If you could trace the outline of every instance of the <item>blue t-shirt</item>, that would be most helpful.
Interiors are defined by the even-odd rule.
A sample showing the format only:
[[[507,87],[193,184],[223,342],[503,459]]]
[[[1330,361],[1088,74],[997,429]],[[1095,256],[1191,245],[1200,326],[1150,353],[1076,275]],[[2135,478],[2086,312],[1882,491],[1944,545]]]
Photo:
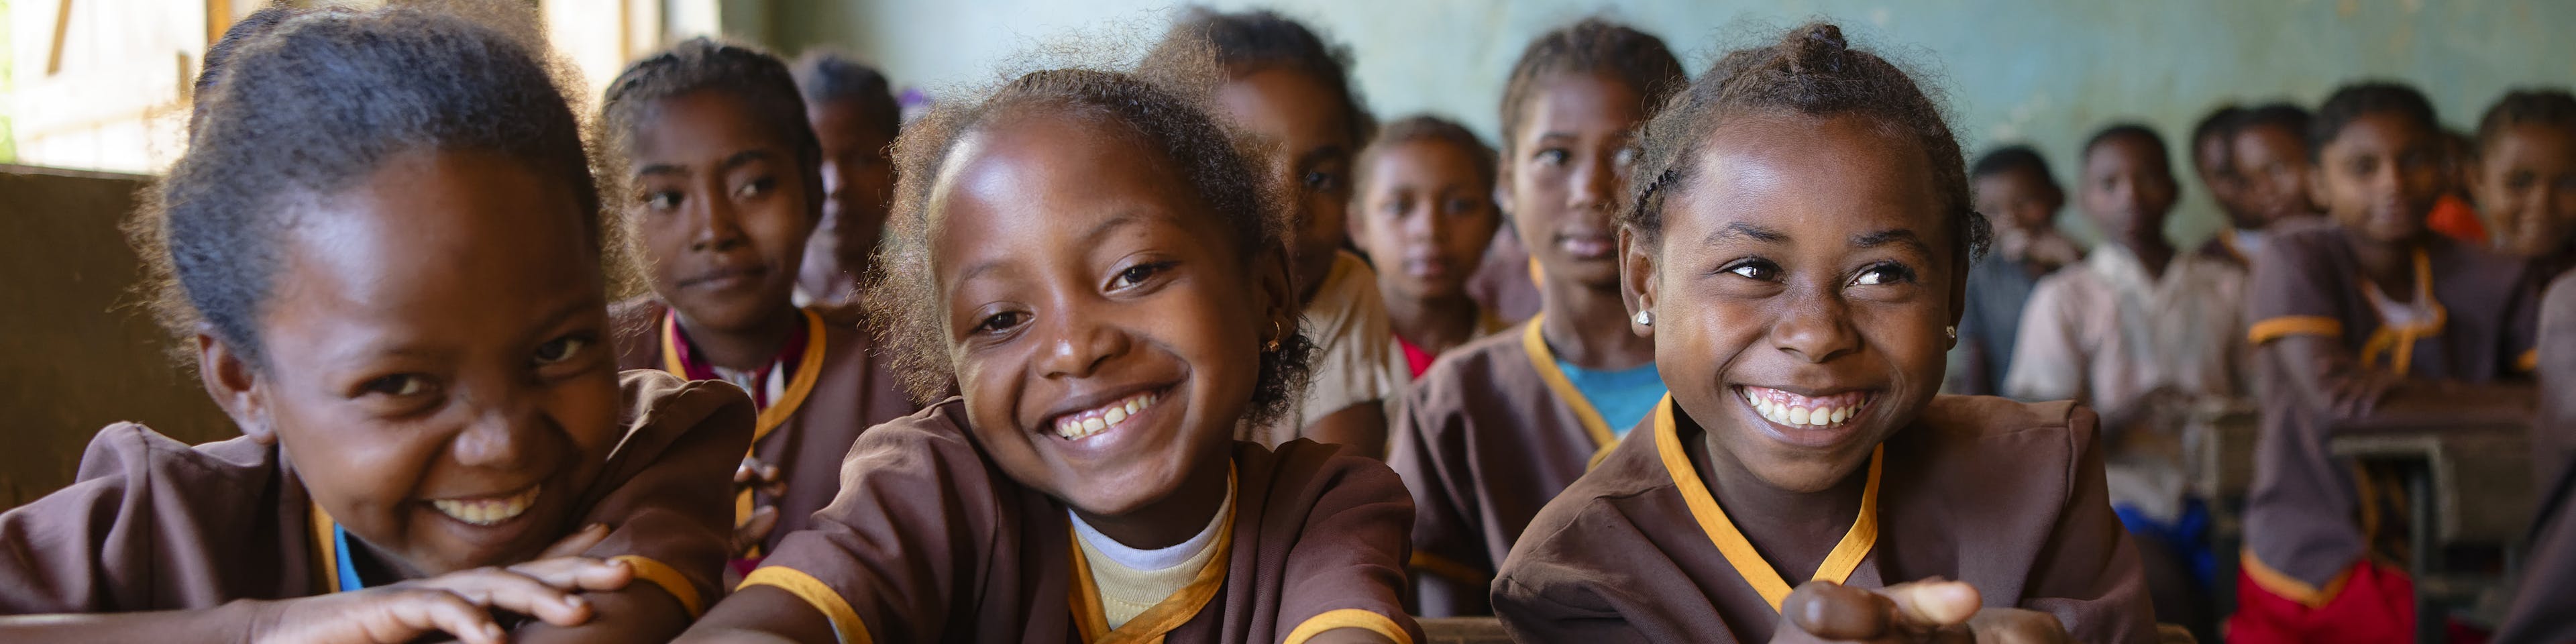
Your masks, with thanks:
[[[1653,363],[1629,369],[1613,371],[1589,370],[1560,362],[1558,366],[1568,380],[1590,403],[1610,428],[1614,436],[1621,438],[1654,410],[1654,406],[1666,395],[1667,389]]]

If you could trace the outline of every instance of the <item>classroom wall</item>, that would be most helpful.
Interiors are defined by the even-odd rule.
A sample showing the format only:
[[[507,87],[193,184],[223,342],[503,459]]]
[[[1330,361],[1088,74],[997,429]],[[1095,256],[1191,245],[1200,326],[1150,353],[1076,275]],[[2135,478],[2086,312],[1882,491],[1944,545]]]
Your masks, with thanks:
[[[13,507],[71,482],[85,445],[100,428],[120,420],[138,421],[190,444],[239,435],[214,406],[192,373],[170,359],[170,339],[138,305],[139,263],[117,228],[147,180],[140,176],[76,172],[0,165],[0,272],[9,286],[0,289],[0,326],[8,336],[0,348],[0,408],[9,412],[0,425],[0,508]]]
[[[1814,16],[1835,20],[1863,47],[1894,49],[1948,86],[1956,124],[1971,153],[2007,142],[2030,142],[2050,155],[2062,180],[2073,175],[2074,148],[2094,129],[2117,120],[2144,120],[2172,138],[2183,137],[2206,110],[2223,100],[2293,99],[2313,105],[2342,80],[2363,76],[2397,77],[2416,83],[2432,96],[2446,122],[2466,129],[2501,91],[2521,84],[2576,84],[2576,2],[2553,0],[1656,0],[1505,2],[1489,0],[1212,0],[1216,7],[1270,6],[1308,21],[1351,47],[1362,92],[1381,117],[1426,110],[1448,114],[1493,137],[1502,81],[1526,40],[1550,27],[1596,11],[1641,26],[1666,38],[1696,70],[1730,45],[1750,44]],[[1157,35],[1172,3],[1159,0],[775,0],[769,28],[773,45],[790,52],[818,44],[834,45],[877,61],[898,84],[930,88],[989,80],[992,64],[1045,39],[1116,23],[1147,40]],[[2195,181],[2186,179],[2185,202],[2172,230],[2183,241],[2196,241],[2220,225],[2214,209]],[[2177,142],[2176,172],[2190,176]]]

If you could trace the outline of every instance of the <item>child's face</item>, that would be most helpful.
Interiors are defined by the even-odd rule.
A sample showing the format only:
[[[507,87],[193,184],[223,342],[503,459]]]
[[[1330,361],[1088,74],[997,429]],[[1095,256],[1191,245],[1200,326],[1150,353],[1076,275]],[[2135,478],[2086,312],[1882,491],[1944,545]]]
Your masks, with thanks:
[[[2525,256],[2542,256],[2565,250],[2576,233],[2576,130],[2560,126],[2532,124],[2506,127],[2486,145],[2478,172],[2479,203],[2499,225],[2498,240],[2503,251]]]
[[[1329,273],[1336,253],[1346,240],[1346,210],[1350,195],[1350,166],[1359,142],[1351,140],[1352,129],[1338,92],[1309,73],[1273,66],[1236,77],[1219,90],[1218,101],[1235,124],[1272,144],[1268,167],[1280,185],[1289,190],[1296,230],[1294,245],[1296,272],[1300,289],[1315,289]]]
[[[476,152],[420,152],[398,157],[357,187],[314,204],[290,231],[260,324],[269,362],[254,374],[210,347],[207,385],[254,437],[272,432],[314,500],[344,527],[406,574],[429,575],[526,560],[572,527],[575,498],[597,477],[618,437],[619,392],[606,331],[604,288],[596,247],[571,188],[535,173],[514,159]]]
[[[1372,154],[1363,185],[1367,186],[1356,222],[1359,243],[1374,260],[1383,280],[1395,286],[1401,296],[1416,300],[1464,298],[1466,281],[1477,267],[1500,222],[1476,156],[1454,144],[1432,138],[1400,142]]]
[[[2026,232],[2049,228],[2056,212],[2063,206],[2063,195],[2049,179],[2038,175],[2035,170],[2017,169],[1976,178],[1973,184],[1977,211],[1999,219],[2001,223]]]
[[[2085,157],[2081,191],[2083,207],[2110,239],[2133,247],[2161,239],[2166,218],[2176,198],[2176,186],[2161,151],[2150,142],[2135,136],[2116,136],[2102,141],[2088,150]]]
[[[1666,208],[1660,259],[1625,235],[1628,289],[1653,310],[1656,363],[1676,402],[1748,471],[1781,490],[1824,490],[1853,472],[1882,440],[1909,423],[1936,392],[1944,372],[1945,326],[1957,323],[1966,267],[1957,253],[1926,156],[1918,145],[1858,117],[1753,116],[1720,125],[1696,162],[1701,171]]]
[[[889,211],[894,174],[888,150],[896,134],[879,125],[865,104],[855,99],[838,99],[809,104],[807,115],[820,144],[822,159],[820,173],[823,183],[822,215],[805,250],[806,258],[832,258],[842,270],[863,271],[877,243]]]
[[[2252,126],[2238,130],[2233,139],[2235,165],[2245,187],[2243,198],[2251,212],[2259,215],[2258,227],[2287,218],[2315,213],[2308,191],[2312,167],[2300,135],[2285,128],[2273,126]]]
[[[1171,497],[1201,467],[1222,467],[1237,423],[1255,393],[1262,343],[1296,309],[1283,258],[1271,253],[1245,262],[1220,216],[1194,196],[1166,156],[1113,125],[1060,114],[1033,112],[1000,116],[958,144],[933,191],[932,268],[945,311],[949,352],[974,430],[997,464],[1018,481],[1093,515],[1122,516]]]
[[[636,128],[632,208],[653,289],[694,328],[741,332],[763,328],[789,307],[801,256],[816,218],[795,152],[772,127],[762,124],[742,101],[718,91],[697,91],[660,100]]]
[[[2387,243],[2411,242],[2425,233],[2428,214],[2444,188],[2441,145],[2436,132],[2394,113],[2367,113],[2352,120],[2320,150],[2312,191],[2325,200],[2324,208],[2337,223],[2374,240]]]
[[[2233,224],[2241,228],[2260,227],[2253,221],[2254,209],[2248,198],[2250,179],[2239,170],[2240,166],[2234,160],[2230,137],[2220,134],[2199,138],[2193,142],[2193,156],[2194,168],[2200,180]]]
[[[1550,280],[1562,279],[1588,286],[1615,289],[1619,278],[1613,211],[1631,173],[1630,144],[1633,128],[1648,115],[1642,110],[1643,96],[1624,82],[1598,74],[1562,73],[1538,78],[1519,132],[1504,133],[1514,138],[1513,157],[1503,161],[1501,182],[1518,235]]]

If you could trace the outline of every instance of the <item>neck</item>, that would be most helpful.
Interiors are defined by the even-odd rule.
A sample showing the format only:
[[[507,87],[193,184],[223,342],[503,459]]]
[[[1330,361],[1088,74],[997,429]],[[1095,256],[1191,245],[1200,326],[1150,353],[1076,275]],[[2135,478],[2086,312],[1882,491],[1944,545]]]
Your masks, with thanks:
[[[2415,295],[2412,255],[2422,247],[2421,237],[2392,243],[2366,238],[2358,233],[2345,236],[2364,277],[2377,285],[2382,295],[2396,302],[2411,302]]]
[[[2150,277],[2161,279],[2176,253],[2172,244],[2159,235],[2146,239],[2130,240],[2122,244],[2142,265]]]
[[[1395,289],[1382,286],[1391,329],[1395,335],[1436,356],[1475,337],[1479,308],[1472,299],[1461,294],[1438,297],[1410,298],[1397,296]]]
[[[1571,283],[1551,276],[1541,284],[1543,321],[1540,333],[1558,360],[1581,368],[1597,370],[1622,370],[1646,364],[1654,358],[1652,340],[1629,333],[1627,306],[1616,290]]]
[[[803,323],[803,318],[793,306],[781,308],[765,320],[746,329],[732,330],[716,329],[690,322],[684,313],[678,317],[689,342],[703,361],[729,370],[742,371],[763,368],[775,361],[797,325]]]
[[[1857,519],[1866,489],[1867,461],[1827,489],[1805,492],[1785,490],[1759,478],[1707,431],[1697,443],[1708,455],[1702,477],[1737,529],[1791,586],[1805,582],[1823,563]]]
[[[1096,530],[1127,547],[1147,550],[1171,547],[1188,540],[1206,527],[1223,507],[1229,487],[1226,478],[1230,470],[1230,452],[1221,451],[1212,458],[1199,458],[1201,465],[1183,481],[1172,495],[1129,512],[1116,515],[1099,514],[1074,506],[1073,511]],[[1218,443],[1217,449],[1225,450],[1231,447],[1231,441]]]

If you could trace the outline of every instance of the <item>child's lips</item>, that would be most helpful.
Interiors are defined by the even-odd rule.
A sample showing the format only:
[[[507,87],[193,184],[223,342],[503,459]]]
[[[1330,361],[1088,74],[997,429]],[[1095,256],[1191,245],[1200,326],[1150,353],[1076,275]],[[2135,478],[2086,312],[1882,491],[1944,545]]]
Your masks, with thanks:
[[[1806,447],[1826,447],[1840,442],[1856,431],[1852,421],[1867,410],[1876,397],[1876,392],[1865,390],[1844,391],[1831,394],[1803,395],[1779,389],[1743,385],[1737,387],[1738,396],[1754,414],[1765,421],[1765,429],[1778,440]]]
[[[433,499],[427,502],[438,512],[452,519],[475,526],[492,526],[507,522],[520,516],[534,505],[543,488],[540,484],[530,486],[518,492],[498,495]]]
[[[754,265],[719,268],[680,281],[679,287],[687,289],[732,290],[748,287],[759,280],[766,272],[765,267]]]
[[[1117,428],[1155,406],[1160,400],[1161,395],[1159,389],[1133,394],[1103,405],[1057,416],[1051,424],[1051,430],[1056,436],[1068,440],[1079,440]]]

